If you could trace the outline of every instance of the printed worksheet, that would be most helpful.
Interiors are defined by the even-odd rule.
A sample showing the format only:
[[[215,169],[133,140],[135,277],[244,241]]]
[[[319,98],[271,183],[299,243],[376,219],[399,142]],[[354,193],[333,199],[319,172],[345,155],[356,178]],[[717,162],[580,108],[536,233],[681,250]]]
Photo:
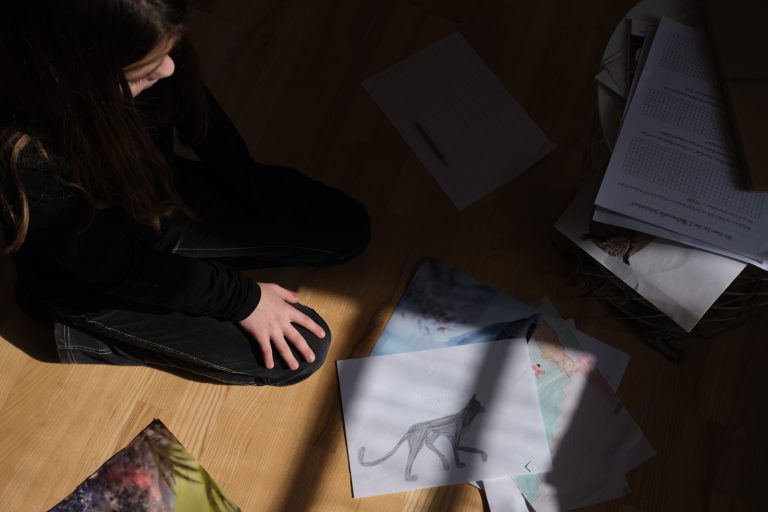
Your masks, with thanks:
[[[768,271],[768,261],[764,260],[759,260],[752,257],[730,251],[726,249],[692,238],[671,231],[655,225],[640,221],[631,217],[614,212],[598,207],[594,207],[594,212],[592,218],[595,221],[636,231],[669,240],[673,240],[688,247],[698,249],[722,256],[726,258],[749,264]]]
[[[688,332],[692,330],[714,303],[738,276],[745,267],[744,263],[706,251],[700,250],[662,238],[654,238],[631,255],[627,254],[627,262],[607,251],[607,247],[599,241],[588,236],[590,224],[589,220],[593,207],[596,184],[590,183],[576,195],[573,201],[554,226],[575,244]],[[644,231],[641,226],[634,226],[630,229]]]
[[[714,61],[705,32],[662,17],[595,203],[608,210],[762,261],[768,247],[765,234],[768,229],[768,194],[747,191],[742,182],[739,158],[732,135],[725,101],[718,85]]]

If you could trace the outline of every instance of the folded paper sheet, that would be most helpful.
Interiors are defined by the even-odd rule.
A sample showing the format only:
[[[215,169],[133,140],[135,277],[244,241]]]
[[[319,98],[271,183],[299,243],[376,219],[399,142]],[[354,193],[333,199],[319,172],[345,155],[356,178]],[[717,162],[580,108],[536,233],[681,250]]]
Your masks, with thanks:
[[[523,172],[552,150],[554,146],[460,34],[455,33],[418,52],[402,62],[367,80],[364,85],[373,98],[415,153],[458,208],[467,207]]]
[[[361,497],[546,470],[552,466],[525,338],[392,355],[337,361],[345,429],[354,496]]]

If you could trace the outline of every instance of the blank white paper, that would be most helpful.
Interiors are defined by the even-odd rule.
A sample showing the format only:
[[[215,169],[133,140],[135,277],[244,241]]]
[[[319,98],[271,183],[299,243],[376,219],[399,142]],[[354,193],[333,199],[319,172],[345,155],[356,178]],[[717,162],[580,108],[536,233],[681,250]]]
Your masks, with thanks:
[[[354,497],[362,497],[547,470],[551,469],[551,458],[525,338],[398,354],[337,361],[347,445]],[[474,396],[483,407],[462,430],[458,445],[470,451],[459,450],[460,461],[465,467],[457,467],[449,437],[457,431],[452,421],[435,421],[461,412]],[[367,463],[385,457],[390,452],[390,457],[375,465],[365,467],[359,459]],[[407,471],[409,454],[414,454],[411,471]],[[436,450],[447,460],[447,470]]]
[[[552,150],[554,146],[459,33],[455,33],[420,51],[398,64],[365,81],[364,86],[414,152],[459,209],[465,208],[520,174]],[[415,122],[421,126],[444,159],[445,164],[416,128]]]
[[[482,482],[482,488],[485,493],[489,508],[491,512],[528,512],[529,510],[525,499],[513,482],[511,478],[487,480]]]

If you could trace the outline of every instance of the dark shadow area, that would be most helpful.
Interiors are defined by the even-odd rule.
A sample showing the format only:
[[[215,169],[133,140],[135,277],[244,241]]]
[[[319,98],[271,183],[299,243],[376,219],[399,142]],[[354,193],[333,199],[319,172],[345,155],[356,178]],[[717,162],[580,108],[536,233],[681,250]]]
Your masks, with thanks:
[[[47,319],[36,314],[29,315],[18,303],[15,292],[16,277],[11,260],[7,255],[2,255],[0,263],[0,303],[2,307],[0,317],[0,336],[33,359],[46,363],[58,362],[54,337],[52,319]],[[2,234],[0,231],[0,252],[5,248],[2,242]]]
[[[31,358],[43,363],[67,364],[59,360],[56,348],[54,327],[53,320],[49,325],[32,319],[17,307],[14,307],[0,329],[0,336]],[[168,365],[147,365],[158,370],[163,371],[184,379],[196,382],[214,384],[222,384],[221,382],[198,374]],[[107,362],[93,362],[92,364],[113,365]]]
[[[317,451],[329,455],[336,452],[340,437],[345,438],[344,425],[341,409],[340,389],[337,376],[323,389],[313,388],[321,403],[316,409],[317,413],[308,423],[313,425],[317,433],[311,441],[303,446],[303,450],[295,459],[301,462],[294,465],[295,470],[285,485],[285,491],[280,494],[284,497],[275,510],[286,511],[299,511],[310,510],[322,476],[329,462],[329,456],[318,456]],[[359,314],[347,331],[361,334],[360,342],[356,344],[337,339],[329,354],[323,371],[336,373],[336,361],[340,360],[365,356],[378,334],[379,319],[375,310],[369,315]],[[345,264],[345,267],[360,266],[360,261]],[[359,271],[353,270],[351,272],[358,274],[360,280],[365,278]],[[350,496],[352,496],[350,479]]]
[[[596,416],[596,408],[587,406],[587,395],[603,382],[607,388],[606,392],[613,395],[607,383],[597,369],[591,369],[585,377],[591,389],[585,389],[563,435],[560,439],[556,450],[552,452],[552,470],[544,475],[542,481],[558,490],[557,502],[563,511],[621,498],[629,492],[625,477],[639,462],[624,467],[620,462],[619,455],[628,455],[627,450],[633,448],[634,442],[627,445],[621,443],[634,437],[632,432],[613,432],[608,429],[608,424]],[[619,400],[614,397],[614,408],[609,407],[607,403],[602,403],[601,411],[605,416],[627,414]],[[615,449],[614,457],[607,460],[599,456],[608,452],[611,448]],[[590,475],[589,486],[584,486],[584,475]],[[606,492],[606,499],[595,499],[594,496]],[[562,495],[567,492],[567,499]],[[574,454],[580,454],[577,459]]]
[[[18,308],[14,307],[9,313],[5,321],[0,328],[0,336],[33,359],[45,363],[59,363],[55,345],[53,324],[45,325],[33,320]]]
[[[339,435],[344,436],[338,380],[334,380],[333,384],[321,390],[316,391],[321,398],[322,402],[318,409],[318,413],[309,423],[317,427],[318,433],[312,441],[304,447],[303,453],[295,459],[302,462],[296,465],[296,469],[286,487],[286,492],[282,493],[284,497],[281,503],[275,510],[288,511],[302,511],[311,509],[312,501],[318,487],[320,478],[328,464],[328,458],[316,455],[315,451],[320,450],[330,453],[334,453]],[[335,358],[329,358],[326,364],[335,366],[335,359],[346,359],[354,356],[355,348],[345,354],[335,354]],[[357,318],[356,325],[362,328],[369,324],[366,318]],[[329,368],[325,371],[336,371]],[[352,495],[350,481],[350,497]]]

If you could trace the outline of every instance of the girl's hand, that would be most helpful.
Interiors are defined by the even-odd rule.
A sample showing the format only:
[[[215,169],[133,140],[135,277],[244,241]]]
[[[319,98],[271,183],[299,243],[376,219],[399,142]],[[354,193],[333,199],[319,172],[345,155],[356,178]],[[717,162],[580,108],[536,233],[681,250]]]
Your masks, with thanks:
[[[325,338],[325,331],[309,317],[295,308],[291,304],[300,302],[298,295],[273,283],[258,283],[261,289],[261,297],[257,306],[249,316],[239,322],[240,326],[253,337],[261,349],[266,368],[270,369],[274,367],[272,344],[291,370],[295,370],[300,366],[290,349],[288,342],[292,344],[307,362],[315,361],[315,356],[303,337],[291,322],[302,326],[320,338]]]

